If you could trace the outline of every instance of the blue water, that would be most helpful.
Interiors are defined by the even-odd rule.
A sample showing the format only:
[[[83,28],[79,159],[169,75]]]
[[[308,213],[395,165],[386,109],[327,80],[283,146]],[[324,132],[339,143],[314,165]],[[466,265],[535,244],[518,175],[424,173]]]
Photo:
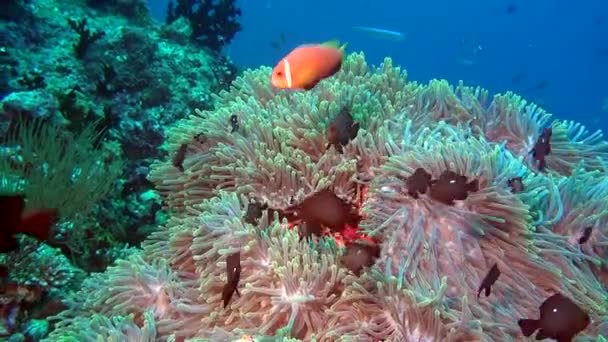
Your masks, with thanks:
[[[538,104],[559,118],[579,121],[593,129],[598,128],[608,131],[608,111],[602,111],[603,104],[608,95],[608,0],[587,0],[580,2],[569,0],[436,0],[413,1],[393,0],[311,0],[303,1],[241,0],[243,29],[225,51],[240,67],[256,67],[260,65],[272,65],[292,48],[302,43],[338,39],[348,43],[349,50],[365,52],[368,61],[378,65],[386,55],[392,57],[395,63],[407,69],[411,79],[424,83],[432,78],[444,78],[453,83],[462,80],[469,85],[479,85],[494,93],[511,90]],[[401,42],[383,40],[352,30],[352,26],[373,26],[403,32],[408,37]],[[150,0],[153,14],[162,21],[167,0]],[[282,33],[286,40],[278,49],[271,46],[270,42],[279,40]],[[517,8],[513,13],[508,13],[509,6]]]

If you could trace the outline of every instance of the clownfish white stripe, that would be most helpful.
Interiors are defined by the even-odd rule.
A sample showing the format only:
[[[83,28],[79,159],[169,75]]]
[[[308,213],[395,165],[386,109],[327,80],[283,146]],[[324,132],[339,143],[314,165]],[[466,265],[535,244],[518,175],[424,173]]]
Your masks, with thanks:
[[[286,58],[284,60],[283,58],[285,73],[285,75],[288,88],[292,88],[292,76],[290,66],[290,64]]]

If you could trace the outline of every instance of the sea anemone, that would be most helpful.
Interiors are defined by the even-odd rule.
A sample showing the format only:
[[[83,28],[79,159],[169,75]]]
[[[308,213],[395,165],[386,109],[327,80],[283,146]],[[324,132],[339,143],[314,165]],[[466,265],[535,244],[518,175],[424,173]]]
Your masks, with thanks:
[[[429,138],[427,147],[418,147],[389,158],[372,183],[369,200],[364,208],[365,219],[361,222],[361,228],[382,242],[383,246],[379,262],[382,267],[390,267],[391,275],[404,277],[400,280],[418,302],[440,301],[445,324],[451,324],[455,318],[479,322],[469,330],[480,339],[504,340],[519,333],[512,327],[513,317],[532,315],[536,312],[540,299],[559,288],[558,272],[545,267],[528,247],[528,234],[531,228],[532,219],[527,205],[507,187],[509,178],[529,171],[503,147],[475,138],[461,138],[458,142],[443,143]],[[475,303],[479,284],[494,262],[499,266],[501,281],[493,289],[495,296]],[[431,176],[420,179],[428,181],[427,190],[412,197],[408,181],[420,168]]]
[[[283,209],[289,206],[292,198],[296,201],[331,185],[340,197],[352,195],[356,186],[351,180],[357,169],[353,153],[364,161],[379,163],[377,159],[369,160],[372,150],[382,147],[384,142],[370,132],[379,130],[398,135],[403,133],[394,125],[389,130],[385,120],[397,115],[402,117],[414,98],[416,86],[405,82],[405,74],[388,59],[379,69],[375,70],[366,64],[362,54],[354,54],[349,56],[342,71],[334,79],[318,86],[313,93],[292,93],[272,91],[266,81],[270,72],[267,67],[248,72],[235,82],[230,92],[223,92],[216,98],[217,110],[210,112],[197,112],[168,130],[167,146],[175,155],[183,144],[188,145],[180,163],[183,167],[183,173],[170,161],[158,161],[153,165],[149,178],[156,184],[168,207],[180,211],[216,194],[218,190],[233,191],[260,200],[272,208]],[[344,110],[364,129],[359,130],[344,154],[334,149],[327,150],[329,127]],[[239,130],[233,131],[230,122],[235,114],[239,123]]]
[[[203,331],[213,326],[231,330],[235,329],[266,334],[274,334],[283,327],[299,338],[310,337],[325,320],[323,311],[337,298],[337,290],[345,271],[336,265],[333,254],[322,253],[320,247],[301,239],[297,231],[287,228],[287,224],[268,216],[268,211],[263,212],[259,224],[251,225],[243,221],[249,202],[233,193],[221,192],[219,196],[200,204],[200,215],[195,215],[198,225],[191,248],[200,278],[202,299],[211,307],[212,314],[203,319]],[[226,281],[226,257],[240,252],[240,262],[242,266],[238,296],[234,296],[225,310],[222,304],[222,290]]]
[[[307,242],[300,239],[298,233],[292,230],[286,232],[276,225],[265,232],[254,242],[248,244],[246,253],[242,260],[243,268],[241,279],[243,286],[240,297],[236,298],[230,306],[230,315],[220,323],[229,328],[250,329],[251,333],[274,335],[281,329],[289,331],[291,336],[303,339],[309,339],[325,325],[327,310],[339,296],[340,284],[346,272],[335,263],[335,255],[322,253]]]
[[[327,330],[321,333],[322,340],[335,341],[439,341],[450,341],[475,340],[474,336],[467,333],[465,329],[457,324],[445,325],[441,318],[442,309],[443,293],[439,293],[434,300],[419,302],[416,295],[410,291],[402,280],[405,275],[401,274],[395,275],[391,274],[390,268],[384,271],[375,266],[360,277],[347,277],[349,284],[344,290],[341,297],[330,309]]]
[[[553,293],[563,292],[588,312],[594,321],[582,335],[593,338],[606,330],[606,311],[599,303],[606,302],[605,267],[597,261],[605,256],[604,183],[592,180],[606,171],[605,143],[596,135],[583,133],[579,126],[551,120],[550,114],[510,93],[490,98],[486,90],[434,80],[424,86],[406,80],[406,74],[387,58],[379,68],[367,65],[362,54],[350,54],[340,72],[305,93],[274,90],[269,83],[270,67],[247,71],[230,88],[214,98],[216,110],[197,112],[168,129],[166,146],[171,158],[154,162],[150,176],[173,217],[144,243],[142,253],[92,278],[79,293],[93,293],[90,299],[74,300],[57,329],[70,331],[78,317],[132,315],[135,326],[143,327],[146,313],[154,318],[157,339],[190,338],[196,341],[224,341],[256,335],[324,341],[347,340],[375,341],[432,340],[473,341],[522,339],[517,319],[537,316],[540,303]],[[568,241],[593,222],[595,234],[581,247]],[[540,165],[541,149],[530,155],[540,135],[552,133],[550,149],[545,140],[542,150],[547,165]],[[496,267],[500,275],[486,290],[489,296],[480,295],[482,279]]]
[[[552,120],[552,115],[543,110],[533,103],[529,103],[521,97],[509,92],[503,95],[496,95],[485,113],[480,125],[486,138],[491,141],[499,143],[505,142],[508,149],[518,156],[522,157],[527,166],[534,169],[538,169],[538,162],[532,157],[532,152],[544,128],[550,127],[552,132],[550,142],[551,151],[546,157],[547,169],[561,175],[570,175],[579,164],[590,170],[601,170],[603,161],[608,158],[608,143],[602,140],[602,134],[599,130],[591,134],[584,126],[579,123],[568,121]]]
[[[108,317],[127,315],[132,315],[133,322],[139,326],[144,325],[146,312],[150,312],[155,320],[156,333],[159,338],[174,334],[178,336],[191,336],[196,331],[202,314],[208,311],[204,304],[195,304],[198,295],[195,291],[194,284],[194,279],[185,279],[183,274],[178,274],[170,268],[167,263],[162,260],[157,260],[153,263],[148,263],[137,253],[124,260],[120,260],[104,273],[96,274],[85,280],[80,291],[66,300],[68,309],[60,314],[54,319],[60,319],[57,325],[58,331],[74,331],[83,322],[81,317],[87,317],[96,314]]]
[[[77,317],[72,320],[71,325],[53,331],[46,339],[52,341],[58,340],[67,341],[126,341],[153,342],[157,340],[154,312],[148,311],[143,314],[143,322],[137,324],[133,315],[123,316],[114,316],[110,318],[99,314],[94,314],[90,317]]]
[[[608,309],[603,303],[608,302],[608,265],[606,261],[608,257],[608,230],[608,210],[605,205],[608,199],[608,183],[600,171],[587,171],[579,166],[567,177],[560,178],[554,183],[551,196],[547,196],[544,203],[545,217],[550,218],[538,225],[536,230],[531,233],[532,241],[540,256],[547,263],[547,267],[554,267],[559,270],[561,277],[571,280],[563,283],[562,292],[569,294],[590,309],[590,314],[595,317],[594,322],[598,323],[597,330],[608,332]]]

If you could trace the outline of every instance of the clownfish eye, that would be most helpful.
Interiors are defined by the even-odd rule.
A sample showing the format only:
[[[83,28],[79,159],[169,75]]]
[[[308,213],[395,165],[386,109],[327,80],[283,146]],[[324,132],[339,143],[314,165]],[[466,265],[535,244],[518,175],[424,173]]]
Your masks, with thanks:
[[[277,71],[276,75],[278,76],[282,76],[283,74],[283,72],[281,71]]]

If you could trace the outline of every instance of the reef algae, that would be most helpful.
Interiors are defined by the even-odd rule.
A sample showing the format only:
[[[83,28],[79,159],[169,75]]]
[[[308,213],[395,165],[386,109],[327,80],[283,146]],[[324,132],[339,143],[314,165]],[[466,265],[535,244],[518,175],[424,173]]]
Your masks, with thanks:
[[[377,68],[367,64],[362,53],[349,54],[341,71],[306,93],[274,90],[269,83],[270,67],[246,71],[229,88],[215,97],[215,110],[197,111],[168,130],[165,144],[172,154],[181,151],[179,169],[171,158],[154,162],[150,176],[172,217],[145,241],[142,251],[92,277],[67,302],[69,308],[55,318],[55,328],[46,341],[70,340],[189,341],[233,341],[248,336],[276,336],[277,340],[338,341],[523,341],[517,320],[537,315],[539,304],[558,291],[578,304],[592,318],[588,327],[575,338],[583,342],[608,337],[608,145],[599,133],[591,133],[577,123],[562,121],[512,93],[490,97],[486,90],[434,80],[427,84],[413,82],[388,58]],[[359,219],[344,223],[342,229],[319,228],[317,235],[305,239],[297,232],[312,222],[298,215],[297,207],[319,192],[328,190],[353,208]],[[349,245],[362,239],[380,247],[372,265],[354,273],[343,262]],[[337,117],[347,112],[358,125],[356,137],[337,146],[329,143],[328,130]],[[226,259],[239,251],[241,268],[238,292],[224,309],[221,292],[226,282]],[[542,171],[531,153],[546,127],[552,130],[551,148]],[[477,297],[479,285],[494,263],[502,271],[489,296]],[[421,168],[427,176],[418,179],[414,197],[411,178]],[[591,227],[591,235],[581,244],[580,236]],[[514,178],[521,182],[515,192],[512,186]]]

